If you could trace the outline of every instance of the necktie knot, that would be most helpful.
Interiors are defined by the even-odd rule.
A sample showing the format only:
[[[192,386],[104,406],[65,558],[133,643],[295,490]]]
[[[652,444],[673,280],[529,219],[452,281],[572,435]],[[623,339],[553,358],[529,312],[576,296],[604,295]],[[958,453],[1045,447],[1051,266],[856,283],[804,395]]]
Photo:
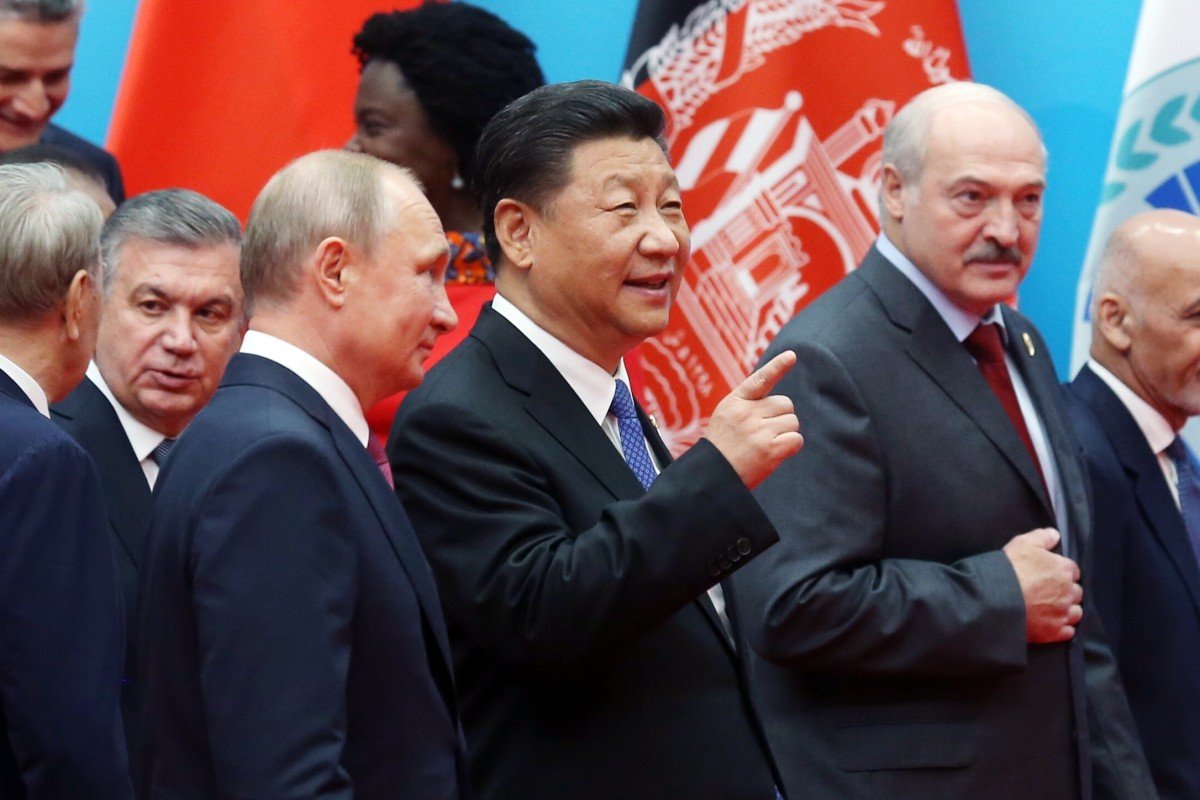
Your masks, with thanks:
[[[379,437],[370,432],[367,442],[367,450],[373,459],[387,483],[389,487],[394,488],[394,481],[389,461],[383,444]]]
[[[157,466],[161,468],[177,439],[167,437],[163,439],[151,452],[150,457]]]
[[[1190,469],[1191,463],[1191,458],[1190,451],[1182,437],[1177,436],[1164,451],[1176,466],[1177,472],[1185,468]]]
[[[966,348],[977,362],[988,363],[1004,362],[1004,349],[999,330],[999,326],[994,323],[980,323],[963,342]]]
[[[614,395],[610,405],[610,411],[619,421],[631,421],[638,422],[638,418],[635,405],[630,390],[623,380],[616,379]]]

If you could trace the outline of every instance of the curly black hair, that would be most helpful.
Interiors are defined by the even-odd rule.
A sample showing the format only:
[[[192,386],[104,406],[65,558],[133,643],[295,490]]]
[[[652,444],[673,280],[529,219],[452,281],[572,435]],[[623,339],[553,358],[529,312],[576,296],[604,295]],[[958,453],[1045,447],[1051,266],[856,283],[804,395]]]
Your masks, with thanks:
[[[488,11],[462,2],[427,2],[414,10],[377,13],[368,18],[353,40],[353,50],[361,68],[374,59],[395,63],[423,107],[435,132],[456,152],[461,176],[469,183],[474,147],[486,123],[509,102],[546,83],[535,55],[536,47],[530,39]]]

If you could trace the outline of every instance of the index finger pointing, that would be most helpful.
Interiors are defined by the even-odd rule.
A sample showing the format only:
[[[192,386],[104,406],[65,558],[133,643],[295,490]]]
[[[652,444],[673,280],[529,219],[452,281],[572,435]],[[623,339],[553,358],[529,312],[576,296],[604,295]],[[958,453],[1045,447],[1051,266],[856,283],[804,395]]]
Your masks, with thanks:
[[[734,390],[734,394],[742,399],[757,400],[767,396],[777,383],[790,369],[796,363],[797,357],[794,351],[788,350],[779,354],[766,364],[751,374]]]

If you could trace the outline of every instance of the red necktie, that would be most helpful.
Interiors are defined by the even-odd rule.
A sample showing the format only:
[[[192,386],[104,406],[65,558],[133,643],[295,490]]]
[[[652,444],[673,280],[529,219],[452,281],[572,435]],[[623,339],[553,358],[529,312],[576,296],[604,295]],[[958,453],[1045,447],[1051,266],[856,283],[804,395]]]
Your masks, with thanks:
[[[381,440],[374,433],[370,433],[368,438],[367,447],[368,452],[373,458],[389,486],[394,489],[394,482],[390,464]]]
[[[1045,489],[1049,492],[1034,445],[1023,417],[1004,356],[1004,350],[997,325],[993,323],[980,323],[964,341],[964,345],[975,360],[978,368],[1000,402],[1029,454]]]

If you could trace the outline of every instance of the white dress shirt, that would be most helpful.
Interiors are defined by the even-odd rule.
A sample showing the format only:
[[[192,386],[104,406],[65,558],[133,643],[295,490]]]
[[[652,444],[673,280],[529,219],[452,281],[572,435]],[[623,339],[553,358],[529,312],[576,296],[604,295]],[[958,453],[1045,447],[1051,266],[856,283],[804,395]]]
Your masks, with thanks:
[[[1180,503],[1177,485],[1177,473],[1175,463],[1165,451],[1173,442],[1178,433],[1162,415],[1113,374],[1093,359],[1088,359],[1087,365],[1114,393],[1125,406],[1135,421],[1155,455],[1177,507]]]
[[[879,252],[916,286],[934,307],[961,344],[980,323],[997,323],[1003,340],[1007,344],[1008,333],[998,306],[994,306],[983,318],[967,312],[955,304],[918,269],[882,232],[875,245]],[[1070,553],[1065,497],[1056,462],[1046,432],[1027,388],[1011,357],[1006,351],[1005,360],[1022,415],[1031,438],[1048,490],[1065,554]]]
[[[35,379],[13,361],[0,354],[0,370],[10,377],[26,395],[40,413],[45,417],[50,418],[49,404],[45,392]]]
[[[107,384],[94,361],[88,364],[86,375],[108,400],[113,408],[151,489],[154,487],[159,471],[159,467],[152,457],[153,452],[167,437],[147,426],[135,418],[117,399]]]
[[[618,451],[624,456],[620,441],[618,421],[609,411],[616,390],[615,380],[620,379],[629,385],[629,379],[623,359],[619,363],[615,373],[611,374],[594,362],[575,351],[541,327],[499,293],[492,302],[492,308],[511,323],[542,352],[563,377]],[[724,596],[721,587],[718,583],[707,592],[722,620],[726,621]],[[661,472],[661,466],[648,442],[646,448],[656,473]]]
[[[312,387],[346,425],[365,448],[369,438],[369,427],[362,407],[350,386],[334,371],[315,357],[295,345],[261,331],[249,330],[244,337],[240,352],[268,359],[290,370]]]

